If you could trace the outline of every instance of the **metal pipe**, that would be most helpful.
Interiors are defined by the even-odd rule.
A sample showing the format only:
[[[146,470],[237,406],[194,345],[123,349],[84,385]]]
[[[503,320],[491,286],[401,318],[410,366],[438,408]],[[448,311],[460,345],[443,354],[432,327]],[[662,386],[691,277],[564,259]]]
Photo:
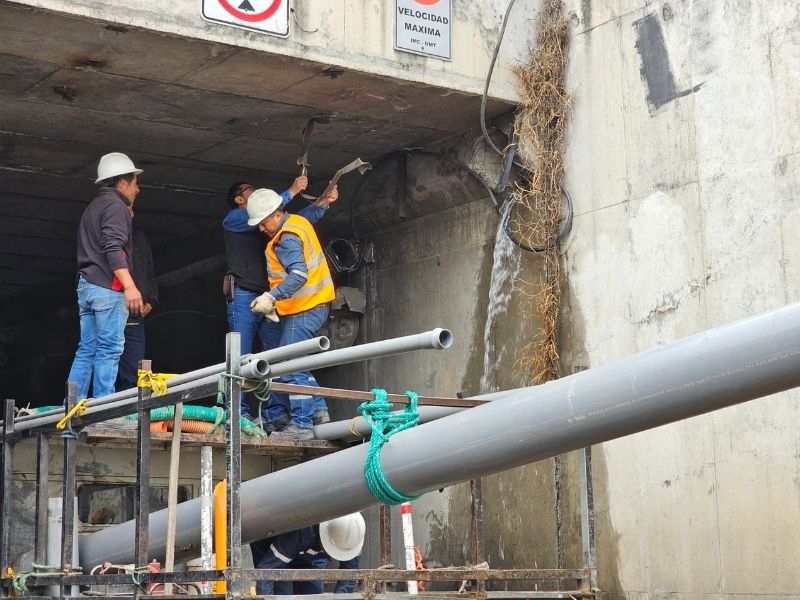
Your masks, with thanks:
[[[361,415],[352,419],[337,421],[314,426],[313,430],[316,439],[327,440],[355,440],[361,438],[368,438],[371,433],[371,429]],[[429,422],[467,409],[458,407],[420,406],[418,412],[421,423]]]
[[[303,371],[307,371],[402,353],[422,349],[446,349],[452,344],[453,338],[452,333],[446,329],[437,328],[428,332],[364,344],[342,349],[330,351],[318,356],[307,356],[285,361],[278,364],[271,364],[270,377],[276,377],[287,374]]]
[[[382,470],[395,489],[410,496],[423,493],[669,423],[800,386],[800,305],[794,305],[700,334],[543,385],[504,392],[496,401],[398,433],[382,448]],[[247,481],[241,488],[242,543],[256,540],[378,505],[365,485],[362,472],[368,447],[364,444]],[[133,523],[127,522],[81,538],[81,559],[85,569],[104,561],[124,563],[132,560]],[[177,544],[184,559],[199,554],[200,525],[200,499],[179,505]],[[152,558],[163,557],[165,510],[152,514],[150,534]]]
[[[284,361],[306,355],[328,350],[330,346],[330,341],[325,335],[278,348],[244,356],[241,364],[246,364],[259,361],[274,362]],[[183,384],[196,381],[202,379],[206,380],[223,372],[225,368],[225,362],[213,365],[178,375],[168,381],[171,390]],[[93,407],[105,406],[111,404],[118,407],[125,404],[118,401],[137,397],[138,388],[132,388],[97,398],[90,399],[86,406],[87,410]],[[64,416],[64,409],[60,408],[15,419],[15,423],[19,424],[31,421],[41,424],[58,422]],[[54,420],[42,421],[43,417],[59,416]],[[31,429],[30,426],[19,430]]]

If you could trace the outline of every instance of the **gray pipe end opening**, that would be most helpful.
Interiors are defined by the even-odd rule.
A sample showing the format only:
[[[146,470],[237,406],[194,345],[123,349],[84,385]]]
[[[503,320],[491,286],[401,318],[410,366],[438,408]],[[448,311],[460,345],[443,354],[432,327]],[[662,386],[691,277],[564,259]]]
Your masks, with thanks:
[[[433,330],[432,334],[434,342],[433,344],[435,348],[441,349],[445,349],[451,346],[453,342],[453,336],[451,330],[441,328],[437,328]]]
[[[327,351],[330,347],[330,342],[329,338],[325,336],[321,336],[320,338],[319,336],[319,346],[320,350],[325,351]]]

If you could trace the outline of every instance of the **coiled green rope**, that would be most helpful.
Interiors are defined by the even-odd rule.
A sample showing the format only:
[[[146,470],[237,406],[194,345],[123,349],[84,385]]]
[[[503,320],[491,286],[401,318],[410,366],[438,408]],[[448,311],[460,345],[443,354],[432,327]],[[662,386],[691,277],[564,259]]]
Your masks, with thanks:
[[[405,392],[410,401],[402,411],[392,412],[393,405],[388,401],[386,391],[381,389],[372,389],[375,398],[360,405],[358,411],[371,428],[370,447],[368,451],[364,471],[365,481],[370,492],[383,504],[394,505],[415,500],[420,496],[408,496],[399,492],[393,488],[383,473],[380,461],[381,448],[392,436],[401,431],[411,428],[419,423],[419,417],[417,409],[418,395],[412,391]]]

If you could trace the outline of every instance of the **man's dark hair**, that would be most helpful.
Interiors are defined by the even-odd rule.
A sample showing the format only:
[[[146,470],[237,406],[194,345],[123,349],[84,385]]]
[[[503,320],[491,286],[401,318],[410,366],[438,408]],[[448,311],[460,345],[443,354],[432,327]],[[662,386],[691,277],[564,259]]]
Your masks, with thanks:
[[[102,187],[116,187],[117,183],[123,180],[130,184],[133,180],[136,174],[134,173],[125,174],[116,176],[101,181]]]
[[[250,182],[246,181],[238,181],[233,183],[230,187],[228,191],[227,197],[227,201],[231,208],[236,208],[237,206],[235,200],[235,198],[239,195],[249,186],[251,186]]]

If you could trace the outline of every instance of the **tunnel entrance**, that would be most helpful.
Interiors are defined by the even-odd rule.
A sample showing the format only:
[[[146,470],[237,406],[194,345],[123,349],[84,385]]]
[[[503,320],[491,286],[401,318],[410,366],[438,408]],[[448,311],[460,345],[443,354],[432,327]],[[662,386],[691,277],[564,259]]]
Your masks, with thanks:
[[[59,403],[78,337],[74,282],[77,223],[96,191],[94,182],[98,157],[110,151],[126,152],[143,169],[135,219],[152,244],[162,301],[148,322],[148,355],[162,371],[180,372],[218,361],[227,327],[221,281],[226,266],[220,221],[228,210],[224,195],[233,181],[248,180],[259,186],[285,190],[299,172],[303,127],[313,116],[329,115],[329,121],[316,127],[309,157],[310,194],[319,193],[336,170],[357,156],[377,166],[370,176],[349,175],[340,182],[340,199],[319,227],[324,243],[335,238],[360,242],[359,252],[366,251],[370,236],[480,198],[481,187],[447,160],[416,155],[407,160],[401,158],[421,149],[454,154],[465,132],[478,123],[480,97],[406,81],[400,81],[308,61],[3,2],[0,17],[6,27],[0,46],[0,236],[0,384],[4,395],[35,406]],[[512,110],[509,103],[489,100],[487,114],[491,119]],[[349,286],[364,287],[355,267],[340,274]],[[307,201],[296,199],[288,210],[299,210]],[[362,256],[341,256],[344,263],[363,260]],[[339,245],[338,253],[353,250]]]

